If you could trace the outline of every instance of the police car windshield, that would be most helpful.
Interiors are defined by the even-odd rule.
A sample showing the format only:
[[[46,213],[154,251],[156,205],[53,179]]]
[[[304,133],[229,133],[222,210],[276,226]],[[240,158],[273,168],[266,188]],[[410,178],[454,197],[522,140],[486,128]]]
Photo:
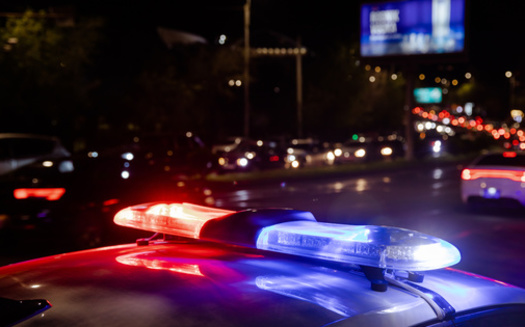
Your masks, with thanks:
[[[521,166],[525,167],[525,155],[505,156],[498,154],[488,155],[480,159],[476,164],[476,166],[515,166],[513,167]]]

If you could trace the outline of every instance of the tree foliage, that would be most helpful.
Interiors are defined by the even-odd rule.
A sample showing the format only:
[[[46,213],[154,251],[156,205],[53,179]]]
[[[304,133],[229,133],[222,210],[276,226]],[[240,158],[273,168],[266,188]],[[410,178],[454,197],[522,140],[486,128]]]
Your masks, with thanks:
[[[402,128],[402,123],[404,92],[404,80],[400,74],[395,81],[390,76],[396,72],[383,69],[379,71],[362,63],[356,53],[357,46],[344,45],[340,44],[324,54],[323,60],[311,63],[312,69],[307,76],[307,88],[305,102],[305,131],[318,135],[330,135],[337,138],[345,138],[356,132],[383,131],[385,132]],[[372,76],[373,82],[369,81]]]
[[[175,47],[169,51],[162,49],[155,51],[144,66],[141,73],[136,77],[131,86],[131,90],[125,100],[125,105],[129,110],[128,119],[133,121],[133,125],[137,126],[142,130],[152,132],[163,132],[177,130],[197,130],[204,134],[210,134],[219,133],[221,128],[233,127],[228,124],[230,116],[229,109],[235,100],[233,90],[228,85],[228,80],[239,75],[242,68],[242,59],[237,52],[231,49],[199,44],[196,45]]]
[[[99,38],[98,29],[102,24],[101,20],[93,19],[79,22],[73,27],[58,27],[44,11],[35,12],[28,10],[20,17],[8,17],[4,27],[0,28],[0,41],[3,46],[0,56],[0,65],[2,72],[0,79],[0,128],[22,131],[34,131],[52,133],[59,127],[73,126],[75,118],[81,111],[89,106],[89,92],[95,78],[86,73],[92,63]]]
[[[28,131],[70,135],[74,133],[85,134],[87,130],[102,130],[116,134],[124,132],[159,132],[193,130],[208,136],[241,134],[243,129],[243,88],[229,86],[227,81],[243,77],[243,55],[237,49],[207,44],[181,45],[168,49],[160,41],[141,44],[140,52],[129,43],[125,49],[102,48],[104,21],[94,18],[86,18],[76,21],[73,27],[60,27],[43,11],[26,11],[22,16],[8,18],[0,29],[0,70],[0,130]],[[345,138],[355,132],[400,129],[402,118],[404,90],[402,76],[395,81],[390,78],[392,71],[375,72],[359,62],[355,45],[339,44],[304,58],[303,133],[325,137]],[[277,63],[271,60],[252,60],[253,114],[258,130],[268,135],[274,132],[294,134],[297,129],[295,121],[295,67],[290,60]],[[266,80],[263,76],[273,74],[280,69],[283,74]],[[129,34],[126,43],[134,39],[139,44],[138,36]],[[109,40],[106,44],[121,44],[116,40]],[[99,56],[104,58],[104,65],[100,65]],[[274,70],[267,65],[281,65]],[[374,83],[369,82],[370,75],[376,79]],[[274,82],[278,87],[263,85]]]

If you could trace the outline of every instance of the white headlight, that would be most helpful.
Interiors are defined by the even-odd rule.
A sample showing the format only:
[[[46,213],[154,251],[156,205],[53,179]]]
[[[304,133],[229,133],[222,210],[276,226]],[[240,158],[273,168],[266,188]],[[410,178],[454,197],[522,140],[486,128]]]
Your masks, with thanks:
[[[355,157],[359,158],[363,158],[366,154],[366,151],[363,149],[359,149],[354,153]]]

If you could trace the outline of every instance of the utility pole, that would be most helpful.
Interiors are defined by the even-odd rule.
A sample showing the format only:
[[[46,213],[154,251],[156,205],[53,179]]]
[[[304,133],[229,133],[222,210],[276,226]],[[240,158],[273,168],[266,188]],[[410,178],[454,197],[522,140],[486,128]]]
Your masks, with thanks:
[[[249,138],[250,132],[250,101],[249,97],[250,93],[249,91],[250,85],[250,73],[249,69],[250,61],[250,14],[251,0],[246,0],[246,2],[244,5],[244,136]]]
[[[296,62],[296,90],[297,112],[297,124],[298,124],[297,128],[298,138],[302,138],[303,134],[302,126],[303,124],[303,103],[302,80],[303,80],[302,73],[302,55],[301,50],[302,48],[301,43],[301,39],[299,36],[297,43]]]
[[[413,63],[408,63],[405,67],[406,82],[405,89],[405,101],[404,112],[405,134],[406,144],[405,159],[410,161],[414,159],[414,131],[412,115],[412,110],[414,106],[414,100],[413,96],[415,81],[415,77],[416,65]]]

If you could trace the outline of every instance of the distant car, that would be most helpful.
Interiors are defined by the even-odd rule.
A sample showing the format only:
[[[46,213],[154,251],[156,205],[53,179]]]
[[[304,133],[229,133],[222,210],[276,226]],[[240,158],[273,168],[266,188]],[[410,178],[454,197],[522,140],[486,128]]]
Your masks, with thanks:
[[[62,144],[58,138],[49,136],[41,135],[14,133],[0,133],[0,176],[42,159],[48,159],[69,157],[70,153]]]
[[[374,141],[367,144],[367,160],[372,161],[391,160],[399,158],[403,158],[405,154],[405,146],[403,141],[398,139],[392,140],[388,140],[384,139]]]
[[[227,151],[225,150],[217,153],[217,162],[219,172],[245,172],[250,171],[283,168],[285,164],[285,155],[284,150],[280,147],[278,143],[270,140],[248,140],[246,139],[241,141],[234,147]]]
[[[480,204],[496,204],[504,206],[518,207],[525,206],[525,153],[510,151],[505,152],[484,154],[478,157],[472,163],[462,170],[461,175],[461,194],[463,202],[475,207]]]
[[[521,326],[525,320],[525,290],[502,282],[452,268],[460,259],[460,251],[448,242],[416,231],[384,226],[359,226],[319,222],[308,212],[286,209],[263,209],[238,211],[179,203],[148,203],[124,209],[116,215],[114,221],[120,226],[142,229],[162,235],[139,239],[136,243],[56,255],[0,267],[0,325],[47,326],[81,325],[86,326],[317,326]]]
[[[289,143],[286,148],[287,155],[286,160],[286,168],[299,168],[309,166],[321,166],[332,165],[334,164],[335,156],[330,144],[320,142],[311,138],[307,138],[303,139],[292,139]]]
[[[355,140],[351,139],[346,141],[342,143],[336,143],[334,151],[335,159],[335,163],[339,164],[344,163],[351,163],[362,162],[367,160],[367,145],[364,140]]]
[[[376,161],[396,159],[404,156],[405,151],[404,147],[404,143],[401,137],[395,134],[391,134],[391,135],[379,137],[364,137],[364,136],[353,138],[342,143],[337,143],[334,148],[335,160],[335,164],[348,163],[354,163]]]

